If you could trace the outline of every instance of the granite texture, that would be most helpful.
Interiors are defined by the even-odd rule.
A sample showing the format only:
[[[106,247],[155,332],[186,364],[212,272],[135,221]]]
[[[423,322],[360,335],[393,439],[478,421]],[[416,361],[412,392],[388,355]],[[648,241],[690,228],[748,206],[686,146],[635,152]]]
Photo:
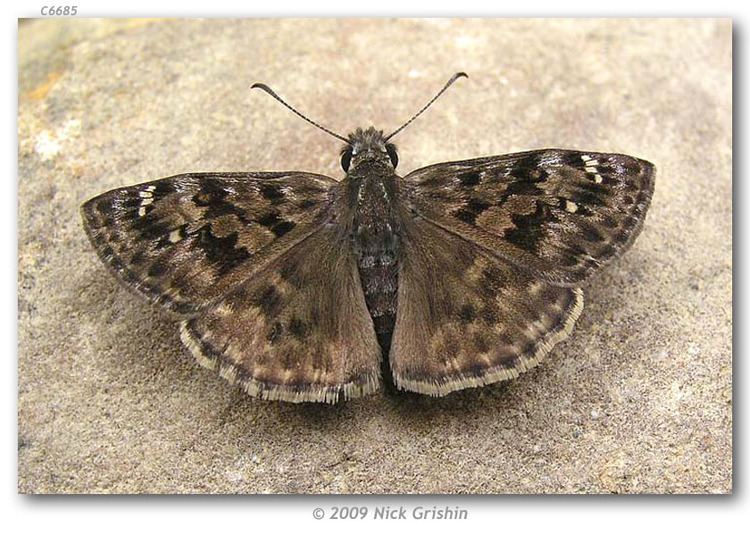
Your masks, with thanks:
[[[19,23],[19,238],[18,490],[24,493],[724,493],[732,490],[732,28],[729,20],[376,20],[32,20]],[[313,118],[340,133],[372,124],[389,131],[405,121],[457,70],[469,72],[433,108],[398,136],[402,173],[435,162],[549,146],[629,153],[657,164],[656,193],[642,234],[630,251],[586,285],[586,307],[571,338],[557,346],[540,367],[510,383],[462,392],[442,399],[378,395],[335,406],[285,404],[252,400],[195,362],[180,344],[174,318],[123,289],[97,259],[83,232],[77,208],[85,200],[108,189],[183,172],[218,170],[306,170],[339,177],[338,142],[302,122],[261,92],[248,92],[251,82],[264,81]]]

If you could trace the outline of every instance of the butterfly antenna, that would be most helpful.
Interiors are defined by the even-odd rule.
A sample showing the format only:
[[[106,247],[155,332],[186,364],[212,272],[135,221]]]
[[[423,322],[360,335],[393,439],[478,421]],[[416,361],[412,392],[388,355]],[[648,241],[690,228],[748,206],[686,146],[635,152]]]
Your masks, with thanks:
[[[386,141],[393,137],[415,120],[418,117],[431,105],[458,79],[462,77],[468,78],[467,74],[463,72],[458,72],[452,76],[448,82],[444,86],[429,102],[410,119],[404,124],[385,138]]]
[[[307,122],[329,134],[347,143],[350,143],[348,139],[340,135],[335,133],[327,128],[308,118],[286,102],[280,97],[268,86],[262,83],[254,83],[250,89],[258,88],[269,94],[287,108]]]

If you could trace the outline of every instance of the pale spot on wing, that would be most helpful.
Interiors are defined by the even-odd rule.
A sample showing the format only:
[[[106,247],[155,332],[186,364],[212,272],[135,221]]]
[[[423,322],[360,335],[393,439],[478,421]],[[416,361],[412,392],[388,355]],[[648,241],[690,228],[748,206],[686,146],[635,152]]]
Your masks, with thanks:
[[[528,288],[528,292],[533,296],[534,296],[538,295],[540,291],[544,288],[544,284],[537,282],[532,282],[529,286]]]
[[[180,229],[174,229],[176,230],[171,231],[169,235],[169,241],[172,243],[176,243],[182,240],[182,235]]]
[[[155,186],[151,185],[138,192],[138,194],[141,199],[138,212],[139,217],[144,217],[147,213],[146,207],[152,204],[154,200],[152,192],[155,190]]]

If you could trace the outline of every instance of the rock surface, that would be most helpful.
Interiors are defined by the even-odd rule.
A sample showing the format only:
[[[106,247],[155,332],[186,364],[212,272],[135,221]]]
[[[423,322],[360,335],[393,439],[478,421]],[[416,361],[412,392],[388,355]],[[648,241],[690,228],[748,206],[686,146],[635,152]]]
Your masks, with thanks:
[[[731,23],[727,20],[375,20],[32,20],[19,25],[19,438],[18,491],[28,493],[724,493],[732,490],[732,124]],[[402,124],[458,69],[470,74],[398,137],[402,173],[431,163],[543,147],[563,147],[634,154],[657,164],[656,191],[644,230],[632,249],[586,286],[586,307],[571,338],[557,346],[541,366],[512,382],[433,399],[378,395],[336,406],[281,404],[250,399],[195,362],[182,348],[173,318],[124,290],[97,259],[82,230],[77,207],[107,189],[188,171],[300,169],[340,177],[338,142],[300,121],[262,93],[247,91],[252,82],[265,81],[310,117],[339,132],[373,124],[388,131]]]

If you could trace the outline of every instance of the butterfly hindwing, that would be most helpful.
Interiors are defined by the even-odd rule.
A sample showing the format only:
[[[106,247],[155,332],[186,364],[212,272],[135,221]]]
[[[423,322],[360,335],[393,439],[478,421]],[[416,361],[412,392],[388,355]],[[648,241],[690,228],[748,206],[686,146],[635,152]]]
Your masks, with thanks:
[[[639,233],[653,193],[655,168],[648,162],[627,155],[549,149],[433,165],[414,171],[405,177],[412,209],[426,219],[485,248],[548,281],[567,286],[575,286],[591,274],[594,270],[626,249]]]
[[[277,173],[200,173],[180,175],[110,191],[86,202],[81,209],[85,229],[100,258],[129,286],[153,301],[180,313],[193,313],[220,297],[274,257],[312,232],[316,226],[316,216],[329,204],[329,189],[337,182],[325,176],[299,172]]]
[[[423,219],[417,218],[409,225],[404,238],[399,277],[398,311],[390,354],[390,363],[395,382],[399,388],[439,397],[455,390],[478,386],[512,378],[534,366],[561,340],[569,334],[584,304],[581,289],[560,287],[531,277],[508,262],[489,254],[486,250]]]
[[[240,385],[250,394],[261,398],[299,402],[309,401],[330,402],[357,397],[374,391],[379,388],[381,352],[367,308],[351,246],[333,226],[324,226],[277,258],[254,277],[232,290],[221,300],[181,326],[182,340],[205,367],[218,368],[223,378]]]

